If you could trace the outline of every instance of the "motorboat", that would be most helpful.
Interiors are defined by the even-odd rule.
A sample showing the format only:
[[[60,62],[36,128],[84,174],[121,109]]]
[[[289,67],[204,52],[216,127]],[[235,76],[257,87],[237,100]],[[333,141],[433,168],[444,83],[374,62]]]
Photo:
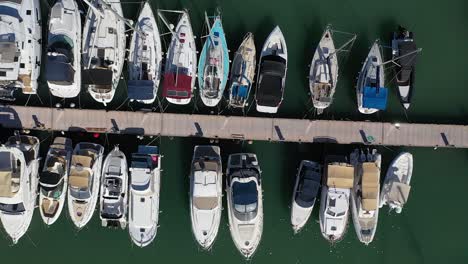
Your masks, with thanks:
[[[165,65],[165,71],[163,77],[163,95],[169,103],[181,105],[185,105],[190,103],[195,85],[197,69],[197,56],[195,40],[189,16],[187,11],[179,11],[181,15],[180,16],[179,21],[175,29],[172,33],[172,37],[167,51]],[[161,13],[159,13],[160,17],[163,17]]]
[[[256,103],[256,108],[258,112],[267,113],[277,113],[280,105],[283,99],[286,78],[288,55],[286,42],[282,32],[277,25],[270,34],[265,42],[261,51],[258,69],[256,91],[255,97]]]
[[[36,203],[37,195],[39,160],[39,149],[40,143],[37,137],[22,135],[17,134],[9,138],[5,145],[0,145],[0,221],[6,233],[12,240],[15,245],[27,231],[31,222]]]
[[[356,88],[358,107],[359,112],[366,114],[372,114],[377,112],[380,110],[385,110],[387,105],[388,89],[384,87],[385,81],[384,69],[381,50],[380,49],[380,45],[378,40],[376,40],[371,48],[359,74]]]
[[[229,71],[229,53],[224,30],[222,25],[220,13],[213,18],[213,22],[210,26],[208,17],[205,12],[205,17],[207,22],[207,26],[211,27],[200,55],[198,69],[198,80],[200,96],[203,103],[209,107],[213,107],[217,105],[223,97],[224,92],[227,82]]]
[[[41,68],[42,46],[41,42],[42,34],[40,0],[5,0],[0,2],[0,41],[2,44],[0,47],[0,100],[15,101],[14,93],[17,89],[21,89],[23,94],[36,94],[38,87],[38,80]]]
[[[106,105],[112,101],[119,83],[125,59],[126,49],[125,20],[124,22],[122,7],[119,0],[115,0],[108,2],[105,0],[85,0],[89,7],[85,20],[83,31],[82,50],[82,61],[83,65],[82,76],[82,82],[93,99]]]
[[[230,233],[235,245],[242,255],[248,259],[252,257],[256,250],[261,240],[263,229],[263,200],[261,182],[261,172],[256,155],[248,153],[238,153],[229,155],[226,173],[227,181],[226,191],[227,195],[228,213]]]
[[[220,153],[220,148],[217,146],[195,146],[191,165],[190,182],[190,204],[189,204],[191,216],[192,230],[195,238],[198,243],[203,249],[207,250],[211,248],[216,238],[220,224],[222,209],[222,165]]]
[[[354,185],[351,194],[351,203],[353,222],[357,236],[359,241],[367,245],[373,241],[376,231],[378,222],[379,204],[380,179],[381,167],[381,155],[374,149],[366,153],[363,151],[355,150],[350,156],[350,161],[355,167],[355,172]]]
[[[129,78],[128,85],[128,97],[130,101],[134,101],[146,104],[151,104],[155,101],[160,83],[162,62],[162,52],[160,34],[150,3],[146,2],[141,11],[139,17],[135,26],[137,30],[134,31],[130,44],[130,49],[128,59],[128,74]]]
[[[307,160],[303,160],[300,164],[296,177],[293,193],[291,211],[291,222],[294,233],[297,233],[305,226],[313,210],[315,202],[318,199],[322,176],[322,168],[319,163]]]
[[[81,87],[81,30],[82,32],[80,11],[75,0],[57,0],[51,9],[50,15],[48,37],[47,44],[46,71],[46,78],[50,93],[54,96],[64,98],[72,98],[79,95]]]
[[[330,27],[327,27],[324,32],[321,39],[318,44],[310,65],[309,82],[309,86],[313,104],[316,109],[327,109],[332,103],[336,88],[338,79],[338,71],[339,73],[338,61],[332,32]]]
[[[125,230],[127,223],[128,193],[128,169],[126,155],[120,150],[118,146],[115,146],[113,150],[109,153],[104,161],[102,171],[100,193],[100,218],[103,227],[119,227]]]
[[[73,151],[68,183],[69,183],[68,187],[67,202],[69,214],[74,225],[79,229],[83,228],[91,219],[97,204],[99,194],[100,180],[102,165],[104,148],[98,144],[81,142],[77,144]]]
[[[131,239],[136,246],[143,247],[147,246],[152,242],[156,236],[158,226],[159,212],[160,184],[161,158],[158,147],[154,146],[149,146],[139,145],[137,153],[133,153],[131,158],[130,173],[130,187],[129,210],[129,232]]]
[[[349,163],[345,157],[337,156],[331,156],[326,158],[325,176],[326,178],[325,183],[322,187],[320,203],[320,213],[319,215],[321,231],[323,237],[332,243],[340,241],[343,237],[347,229],[349,214],[350,192],[354,182],[354,167]]]
[[[412,175],[413,169],[413,158],[412,154],[407,152],[403,152],[396,157],[392,162],[387,171],[382,188],[380,195],[380,208],[384,205],[389,205],[390,209],[394,209],[397,213],[401,213],[404,206],[408,202],[409,195],[411,188],[410,183]]]
[[[417,58],[417,54],[420,50],[417,49],[414,39],[413,32],[408,31],[405,27],[399,26],[398,31],[394,33],[392,41],[392,58],[395,62],[395,66],[394,68],[396,76],[396,80],[398,87],[398,93],[401,104],[407,109],[410,107],[414,91],[415,69]]]
[[[249,32],[244,38],[240,46],[234,56],[230,77],[229,106],[236,108],[244,108],[247,104],[248,98],[253,85],[256,66],[256,51],[254,39],[254,35]]]
[[[73,150],[71,139],[62,137],[56,137],[48,150],[42,171],[39,174],[39,194],[39,209],[43,222],[47,225],[51,225],[55,223],[59,217],[64,207],[66,198],[66,193],[68,186],[68,178],[70,167],[71,158]]]

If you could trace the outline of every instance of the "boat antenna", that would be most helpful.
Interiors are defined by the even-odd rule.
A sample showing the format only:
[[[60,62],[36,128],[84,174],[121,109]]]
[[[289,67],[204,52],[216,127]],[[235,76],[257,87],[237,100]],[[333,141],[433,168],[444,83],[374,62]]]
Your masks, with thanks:
[[[397,66],[401,66],[395,61],[405,57],[412,55],[416,53],[418,53],[422,51],[422,48],[418,48],[418,49],[401,56],[395,58],[387,61],[380,64],[379,66],[385,65],[389,63],[393,63],[397,65]]]

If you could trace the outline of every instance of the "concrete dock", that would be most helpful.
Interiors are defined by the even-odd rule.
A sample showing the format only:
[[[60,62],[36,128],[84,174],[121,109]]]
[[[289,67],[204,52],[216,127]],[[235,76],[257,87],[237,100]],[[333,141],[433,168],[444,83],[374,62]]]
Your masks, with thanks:
[[[147,135],[177,137],[196,137],[230,139],[296,142],[326,142],[342,144],[359,144],[398,146],[441,147],[468,148],[468,127],[463,125],[450,125],[401,123],[397,125],[391,123],[295,119],[246,117],[209,115],[198,115],[146,112],[64,109],[0,105],[0,126],[7,128],[65,131],[82,131],[103,133]]]

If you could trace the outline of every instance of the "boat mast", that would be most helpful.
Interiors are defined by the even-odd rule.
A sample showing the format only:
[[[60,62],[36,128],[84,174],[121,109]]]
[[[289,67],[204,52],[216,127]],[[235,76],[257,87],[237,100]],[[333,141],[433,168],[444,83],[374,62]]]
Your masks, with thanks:
[[[164,10],[158,10],[158,15],[161,19],[167,28],[168,28],[172,35],[178,38],[177,34],[175,33],[173,29],[173,25],[168,22],[162,13],[163,12],[169,12],[180,13],[184,14],[185,13],[184,11],[180,11]]]
[[[354,34],[353,37],[344,44],[329,55],[329,57],[330,57],[336,54],[345,48],[356,40],[357,36],[358,35]]]
[[[142,31],[138,29],[133,25],[133,21],[122,16],[112,8],[110,4],[109,4],[103,0],[96,0],[99,2],[108,10],[112,12],[119,20],[121,20],[128,26],[133,30],[137,32],[138,32],[144,39],[145,35]],[[89,0],[83,0],[90,8],[102,18],[104,18],[104,16],[94,5],[89,2]]]
[[[395,61],[405,57],[412,55],[416,53],[418,53],[422,51],[422,48],[418,48],[418,49],[406,54],[395,58],[387,61],[380,64],[380,66],[385,65],[392,62],[393,63],[399,66],[401,66]]]

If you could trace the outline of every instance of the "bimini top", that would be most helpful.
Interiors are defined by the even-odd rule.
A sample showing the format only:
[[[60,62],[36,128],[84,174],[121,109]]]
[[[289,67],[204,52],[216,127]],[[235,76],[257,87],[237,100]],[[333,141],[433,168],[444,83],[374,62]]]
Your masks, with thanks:
[[[88,70],[83,69],[82,72],[82,83],[85,85],[112,85],[113,82],[112,77],[113,73],[112,70],[104,69],[86,69]]]
[[[302,207],[309,207],[313,205],[318,194],[321,180],[321,176],[320,172],[316,171],[312,168],[304,168],[301,173],[301,179],[299,189],[297,190],[297,194],[295,200],[298,205]]]
[[[327,170],[327,186],[331,188],[340,188],[349,189],[353,187],[354,179],[354,167],[348,164],[344,163],[339,163],[341,164],[332,164],[328,165]]]
[[[398,60],[398,64],[400,64],[403,68],[406,67],[413,67],[416,63],[416,61],[417,53],[412,53],[414,54],[406,56],[404,55],[406,55],[412,52],[415,52],[417,49],[415,42],[411,41],[402,41],[398,43],[399,55],[399,56],[405,56],[399,59]]]
[[[166,73],[164,74],[163,87],[163,97],[178,99],[182,99],[191,98],[191,89],[192,77],[182,74]]]
[[[388,89],[384,87],[372,87],[366,86],[365,88],[364,86],[363,97],[363,107],[366,108],[384,110],[386,109],[388,93]]]
[[[50,52],[47,57],[46,68],[46,77],[47,81],[57,84],[62,85],[71,85],[74,81],[75,70],[73,68],[67,56],[63,54],[52,52]]]
[[[259,104],[265,106],[278,106],[282,100],[283,92],[283,83],[282,79],[284,78],[286,71],[286,61],[282,58],[278,56],[269,55],[264,57],[261,64],[260,73],[259,86],[256,93],[256,98]]]
[[[132,80],[128,81],[128,98],[136,100],[149,100],[154,98],[154,82],[151,80]]]
[[[375,163],[371,162],[367,162],[362,164],[363,171],[362,180],[362,204],[364,210],[369,211],[376,210],[378,202],[377,198],[379,190],[379,174],[380,172],[378,168]]]

